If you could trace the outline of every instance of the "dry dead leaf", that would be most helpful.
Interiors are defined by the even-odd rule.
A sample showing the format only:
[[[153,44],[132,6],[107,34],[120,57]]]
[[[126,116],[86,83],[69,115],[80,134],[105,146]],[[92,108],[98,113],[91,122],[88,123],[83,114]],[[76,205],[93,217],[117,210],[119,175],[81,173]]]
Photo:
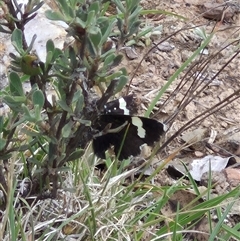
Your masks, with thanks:
[[[233,157],[223,158],[219,156],[215,156],[209,155],[202,158],[193,160],[191,164],[192,168],[190,171],[190,173],[194,179],[194,180],[199,181],[200,181],[203,174],[210,171],[211,170],[212,171],[221,172],[228,164],[231,159],[231,163],[236,163],[235,159]]]
[[[138,58],[138,55],[136,51],[133,47],[125,47],[124,49],[127,57],[131,60]]]
[[[192,192],[187,190],[177,190],[169,199],[169,200],[166,204],[161,210],[162,214],[168,217],[173,217],[177,211],[178,206],[179,204],[179,208],[183,210],[189,210],[193,207],[203,202],[203,198],[197,199],[198,196]]]
[[[185,143],[189,144],[193,144],[198,142],[202,140],[203,140],[204,137],[206,132],[206,129],[202,128],[198,128],[192,131],[187,132],[182,135],[182,139]]]

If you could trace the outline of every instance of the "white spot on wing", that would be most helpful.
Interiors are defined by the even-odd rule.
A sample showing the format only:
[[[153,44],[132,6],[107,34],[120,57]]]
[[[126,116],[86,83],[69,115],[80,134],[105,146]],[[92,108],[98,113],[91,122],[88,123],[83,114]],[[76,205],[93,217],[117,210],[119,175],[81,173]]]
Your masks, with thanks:
[[[143,124],[142,120],[138,117],[131,117],[132,121],[132,124],[137,127],[137,132],[139,137],[141,138],[145,138],[146,134],[146,132],[144,128],[143,129]]]
[[[128,109],[126,108],[126,104],[127,104],[125,100],[122,98],[120,98],[119,101],[119,107],[122,111],[123,110],[125,115],[129,115],[130,113]]]

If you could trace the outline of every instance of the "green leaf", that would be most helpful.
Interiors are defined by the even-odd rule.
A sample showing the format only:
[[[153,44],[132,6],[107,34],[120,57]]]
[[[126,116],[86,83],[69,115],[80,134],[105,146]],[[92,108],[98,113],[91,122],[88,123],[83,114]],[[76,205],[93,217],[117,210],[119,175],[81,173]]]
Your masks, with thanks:
[[[133,45],[137,43],[137,42],[136,40],[132,39],[124,44],[128,47]],[[143,45],[140,45],[141,46],[145,47],[144,43]],[[138,43],[139,44],[140,43],[141,44],[141,42]]]
[[[99,13],[100,9],[99,1],[96,1],[92,3],[89,8],[88,11],[94,11],[96,15]]]
[[[52,51],[48,51],[47,53],[45,65],[46,67],[47,68],[52,61],[53,56],[53,52]]]
[[[93,46],[94,44],[95,49],[99,49],[101,47],[100,44],[102,37],[102,35],[100,31],[96,32],[94,33],[96,34],[89,34],[89,42],[90,40]]]
[[[61,100],[59,100],[57,101],[59,105],[61,108],[69,113],[72,113],[72,110],[71,109],[63,99]]]
[[[60,74],[60,72],[63,72],[64,75],[64,71],[66,73],[70,72],[71,74],[72,70],[70,65],[69,67],[69,59],[66,57],[68,56],[63,55],[59,56],[56,60],[56,64],[55,62],[54,66],[57,70],[61,70],[57,73]]]
[[[82,96],[82,92],[79,88],[79,90],[77,90],[74,94],[72,102],[75,103],[77,103],[79,100],[80,98],[81,102],[84,101],[83,94]],[[83,106],[83,103],[82,104]]]
[[[0,138],[0,151],[4,149],[2,148],[4,148],[6,144],[6,140],[2,138]]]
[[[32,98],[32,100],[34,105],[38,105],[41,110],[44,105],[45,99],[45,98],[41,90],[37,90],[33,93]]]
[[[117,5],[118,9],[123,13],[127,12],[125,11],[127,10],[123,7],[125,6],[123,5],[121,0],[114,0],[113,2]]]
[[[105,58],[113,53],[116,53],[116,50],[113,48],[112,48],[106,52],[104,52],[101,56],[101,57],[102,62]]]
[[[19,106],[20,108],[22,104],[26,102],[26,97],[24,96],[16,96],[12,97],[8,96],[4,96],[3,98],[3,102],[7,104],[11,109],[20,111]]]
[[[41,113],[42,109],[42,107],[41,109],[39,105],[34,105],[34,109],[35,117],[34,115],[35,121],[34,122],[42,121]]]
[[[121,33],[122,35],[123,21],[121,18],[117,18],[117,26],[119,30]]]
[[[139,27],[141,23],[140,19],[139,21],[134,22],[134,23],[131,27],[129,31],[129,32],[126,37],[130,37],[131,36],[138,31]]]
[[[77,119],[79,123],[80,123],[86,126],[91,126],[91,121],[89,120],[81,119]]]
[[[69,0],[69,3],[72,8],[75,8],[76,4],[77,4],[78,0]]]
[[[104,66],[106,66],[106,67],[113,63],[114,60],[116,56],[114,53],[108,56],[107,57],[104,62]]]
[[[72,68],[76,69],[78,65],[78,63],[77,59],[76,54],[73,47],[69,47],[68,53]]]
[[[110,22],[109,18],[105,17],[106,16],[102,16],[97,19],[97,24],[101,30],[102,33],[104,33],[108,27],[109,26],[109,22]]]
[[[41,2],[37,1],[33,2],[35,1],[28,1],[27,6],[25,6],[25,10],[26,8],[25,12],[27,12],[28,16],[36,12],[41,8],[44,3],[44,1]]]
[[[23,123],[27,121],[26,120],[25,116],[23,117],[21,117],[18,121],[13,124],[12,124],[11,128],[13,128],[17,127]],[[21,113],[25,112],[23,111],[23,107],[22,106],[19,112],[19,107],[17,112],[18,114],[21,110]],[[23,130],[22,128],[21,132]]]
[[[99,32],[100,31],[99,28],[94,25],[92,27],[91,25],[88,29],[88,33],[93,35]]]
[[[22,108],[22,112],[23,110],[25,120],[29,121],[30,122],[34,122],[35,124],[36,120],[35,116],[32,115],[29,110],[27,106],[23,105]]]
[[[121,62],[123,58],[123,55],[120,54],[116,56],[111,66],[112,67],[118,66]]]
[[[118,71],[113,73],[109,75],[108,75],[105,73],[98,73],[99,77],[97,80],[97,82],[109,82],[113,80],[114,79],[115,79],[119,78],[122,74],[122,72],[120,71]]]
[[[123,76],[120,76],[116,87],[114,91],[114,94],[119,93],[125,86],[128,80],[127,76],[121,75]]]
[[[106,3],[102,3],[101,14],[99,15],[104,16],[105,15],[109,7],[110,3],[109,1],[104,2]]]
[[[51,10],[47,10],[45,13],[46,18],[48,18],[50,20],[56,21],[60,21],[67,22],[67,20],[64,15],[59,12],[56,12]]]
[[[143,29],[138,33],[137,37],[139,38],[143,36],[145,36],[149,33],[155,28],[153,27],[148,27]]]
[[[66,162],[73,161],[74,161],[82,156],[85,152],[84,150],[78,150],[76,151],[71,154],[70,155],[66,160]]]
[[[22,40],[23,38],[22,31],[19,29],[15,29],[12,34],[11,39],[12,44],[15,48],[18,53],[23,54],[26,52],[23,49],[23,44]]]
[[[60,55],[63,55],[62,49],[61,51],[59,48],[55,48],[55,49],[52,59],[52,63],[54,61],[58,58],[59,58]]]
[[[88,38],[87,41],[88,49],[91,56],[97,56],[98,54],[98,52],[96,48],[94,43],[92,42],[90,38]],[[91,63],[93,63],[93,61],[91,62],[91,59],[89,58],[88,57],[88,62],[90,62]],[[85,66],[87,66],[86,64]]]
[[[68,1],[64,0],[58,0],[58,2],[61,6],[61,8],[60,8],[64,15],[68,17],[66,18],[73,19],[74,17],[74,13],[72,7],[71,8],[68,4]]]
[[[37,37],[37,36],[38,35],[34,34],[30,43],[26,51],[26,53],[30,53],[33,47],[35,41]]]
[[[85,29],[86,27],[86,22],[82,21],[80,18],[76,17],[76,23],[75,24],[80,26],[81,28]],[[73,28],[77,28],[75,27],[73,26]]]
[[[11,158],[12,154],[13,153],[10,153],[6,154],[0,155],[0,160],[7,160]]]
[[[130,1],[130,2],[127,7],[128,11],[131,13],[133,13],[137,8],[141,8],[142,11],[142,8],[140,6],[140,1],[142,0],[136,0],[134,1]]]
[[[72,132],[73,123],[71,121],[67,123],[62,129],[62,136],[65,138],[69,138]]]
[[[196,27],[198,28],[194,28],[194,33],[201,37],[204,41],[205,40],[207,39],[207,35],[205,29],[203,28]]]
[[[102,33],[104,33],[110,24],[112,22],[116,22],[116,19],[111,19],[105,16],[101,16],[97,18],[97,22],[96,23],[97,25],[100,29]]]
[[[116,19],[111,19],[113,20],[108,20],[106,24],[103,26],[100,25],[100,27],[102,35],[101,43],[99,44],[103,45],[107,40],[113,30],[114,25],[115,27]]]
[[[106,75],[106,79],[105,77],[106,81],[110,81],[114,79],[119,78],[122,74],[122,72],[121,71],[117,71],[113,73],[107,76]]]
[[[17,73],[13,72],[11,72],[9,76],[10,88],[11,95],[16,96],[24,96],[24,93],[22,83],[20,79],[20,78]]]
[[[95,11],[89,11],[87,16],[86,27],[92,26],[95,25],[96,19],[96,15]]]
[[[2,116],[0,116],[0,133],[3,131],[4,127],[4,117]]]
[[[54,52],[55,48],[54,43],[51,39],[47,41],[46,46],[46,52],[50,52],[48,51]]]
[[[128,19],[128,22],[131,23],[135,22],[137,20],[140,13],[142,9],[140,6],[138,7],[133,11],[135,12],[132,12]]]
[[[65,86],[65,84],[62,78],[60,77],[58,82],[56,83],[56,87],[58,94],[59,95],[60,95],[59,99],[64,99],[66,98],[66,94],[64,90]]]
[[[81,112],[83,110],[84,104],[84,98],[82,94],[78,99],[76,105],[74,113],[76,114]]]

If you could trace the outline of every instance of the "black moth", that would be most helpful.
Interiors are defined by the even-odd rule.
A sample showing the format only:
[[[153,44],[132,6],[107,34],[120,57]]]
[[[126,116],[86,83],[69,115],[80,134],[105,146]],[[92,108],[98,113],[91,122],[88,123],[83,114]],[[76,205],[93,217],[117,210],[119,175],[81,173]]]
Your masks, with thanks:
[[[133,102],[133,97],[134,96],[130,95],[107,103],[104,107],[104,109],[93,127],[94,129],[99,131],[93,138],[93,149],[95,154],[100,158],[105,159],[105,151],[109,149],[112,145],[114,148],[115,155],[119,154],[119,160],[126,159],[131,156],[137,156],[140,152],[140,148],[143,144],[152,145],[161,138],[159,137],[164,134],[165,130],[165,125],[153,119],[142,117],[136,116],[132,116],[135,110],[135,106]],[[121,149],[122,142],[123,144]]]

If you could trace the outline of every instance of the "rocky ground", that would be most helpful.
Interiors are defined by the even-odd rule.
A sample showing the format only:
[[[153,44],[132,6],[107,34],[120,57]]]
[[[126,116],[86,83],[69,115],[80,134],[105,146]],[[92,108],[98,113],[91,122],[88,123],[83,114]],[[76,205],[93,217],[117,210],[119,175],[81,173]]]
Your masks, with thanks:
[[[199,68],[199,73],[198,81],[209,82],[208,86],[201,92],[194,99],[178,116],[166,136],[170,136],[185,123],[204,111],[230,95],[240,87],[239,74],[239,65],[240,57],[238,56],[231,61],[226,68],[224,68],[216,78],[212,81],[213,76],[224,66],[236,50],[238,46],[238,42],[230,45],[222,51],[218,53],[217,52],[232,41],[239,39],[239,31],[240,21],[237,2],[229,1],[232,4],[227,5],[222,1],[192,1],[188,0],[168,1],[157,1],[143,1],[144,8],[149,9],[157,9],[172,12],[189,19],[184,21],[173,16],[165,15],[147,15],[146,22],[150,22],[156,26],[162,26],[162,31],[161,35],[154,38],[155,45],[165,37],[170,35],[177,30],[189,26],[201,26],[209,35],[217,26],[218,30],[201,58],[209,58],[212,54],[217,53],[217,58],[213,61],[208,63],[203,72]],[[175,72],[192,54],[199,46],[201,39],[194,28],[189,30],[184,30],[174,35],[152,51],[148,55],[142,63],[132,81],[131,90],[138,95],[141,100],[141,106],[143,110],[147,108],[149,103],[167,81]],[[238,158],[239,152],[240,135],[239,131],[240,125],[239,105],[240,101],[239,99],[207,118],[199,125],[194,127],[191,131],[199,131],[192,134],[197,135],[202,137],[202,139],[208,140],[233,154]],[[161,107],[156,117],[163,121],[173,114],[192,82],[191,77],[188,84],[176,94],[170,103]],[[130,74],[133,73],[140,60],[142,59],[147,50],[146,48],[136,48],[138,58],[132,60],[126,59]],[[209,149],[208,151],[200,145],[192,146],[190,158],[199,157],[209,154]],[[184,74],[182,74],[168,89],[157,107],[172,94],[174,90],[178,85]],[[179,137],[169,146],[169,150],[174,150],[189,134]],[[221,24],[214,20],[219,18],[223,10],[226,11]],[[184,160],[189,155],[185,153]]]

